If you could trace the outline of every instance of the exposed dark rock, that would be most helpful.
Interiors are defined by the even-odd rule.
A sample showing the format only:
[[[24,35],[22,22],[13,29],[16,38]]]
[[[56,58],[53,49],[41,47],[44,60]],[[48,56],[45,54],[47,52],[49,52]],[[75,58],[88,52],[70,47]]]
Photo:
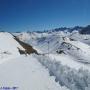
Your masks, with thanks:
[[[18,48],[18,49],[21,55],[22,54],[29,54],[33,53],[38,54],[38,53],[32,46],[28,44],[23,42],[24,41],[20,41],[15,35],[14,38],[25,50],[25,51]]]
[[[90,25],[87,26],[80,31],[80,34],[90,34]]]

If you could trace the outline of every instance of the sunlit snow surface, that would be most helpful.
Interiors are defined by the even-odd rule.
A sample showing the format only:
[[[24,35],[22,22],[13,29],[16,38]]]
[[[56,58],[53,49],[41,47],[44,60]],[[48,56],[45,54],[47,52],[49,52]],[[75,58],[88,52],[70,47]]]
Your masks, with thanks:
[[[25,32],[17,33],[12,33],[16,36],[22,41],[29,44],[33,46],[33,48],[37,50],[37,52],[41,55],[30,54],[32,55],[20,55],[18,51],[18,46],[21,50],[25,50],[24,49],[14,38],[11,33],[1,32],[0,35],[0,84],[1,88],[3,86],[13,87],[16,86],[18,90],[90,90],[90,35],[82,35],[77,32],[71,32],[73,33],[60,31],[59,32],[55,32],[47,33],[49,32],[39,33],[34,32],[30,33]],[[57,53],[61,51],[64,51],[61,53]]]
[[[20,55],[18,50],[17,48],[18,46],[21,50],[25,50],[20,45],[14,38],[10,33],[2,32],[0,34],[0,89],[3,88],[10,87],[8,88],[16,87],[17,90],[70,90],[68,89],[64,86],[60,86],[59,83],[55,81],[55,77],[53,76],[51,77],[49,73],[48,69],[47,69],[43,66],[42,65],[37,59],[36,57],[35,59],[33,55],[27,55],[29,56],[24,55]]]
[[[6,86],[12,87],[14,86],[19,88],[16,90],[69,90],[64,87],[60,87],[59,83],[56,83],[55,81],[55,77],[50,77],[48,70],[43,67],[32,55],[29,56],[21,56],[17,58],[12,59],[7,62],[4,62],[4,63],[0,65],[0,86]]]
[[[40,33],[34,34],[34,38],[30,38],[32,37],[33,34],[29,33],[25,34],[24,33],[18,35],[19,38],[23,41],[33,46],[38,52],[42,54],[41,56],[36,56],[36,57],[40,63],[48,69],[51,75],[56,77],[56,81],[59,81],[59,84],[67,87],[71,90],[90,90],[90,35],[82,35],[77,32],[76,31],[71,33],[67,32],[60,31],[58,32],[53,32],[49,33],[47,32],[43,34],[44,33]],[[62,53],[57,53],[57,51],[61,51],[60,50],[64,52]],[[28,40],[27,38],[25,39],[25,35],[28,37],[28,36],[30,37]]]
[[[10,33],[4,32],[0,32],[0,63],[1,63],[5,61],[11,59],[9,58],[18,57],[20,55],[18,51],[18,47],[19,48],[22,50],[23,50],[25,49],[21,46],[19,44]]]

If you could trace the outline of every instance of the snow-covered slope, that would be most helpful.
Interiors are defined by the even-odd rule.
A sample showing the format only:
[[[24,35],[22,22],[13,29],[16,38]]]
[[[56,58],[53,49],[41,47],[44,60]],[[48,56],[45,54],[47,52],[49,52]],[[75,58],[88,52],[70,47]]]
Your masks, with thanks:
[[[56,31],[48,33],[49,32],[39,33],[33,32],[31,33],[23,32],[16,34],[18,33],[12,33],[16,36],[22,41],[31,45],[40,53],[38,55],[26,56],[20,56],[19,58],[11,59],[7,62],[5,62],[5,67],[3,63],[0,68],[6,72],[2,72],[3,74],[6,74],[8,70],[8,68],[14,66],[11,70],[9,76],[12,75],[10,79],[11,81],[15,82],[14,80],[18,81],[17,82],[16,85],[19,86],[17,85],[21,86],[19,88],[23,90],[24,87],[25,88],[30,89],[28,82],[29,84],[30,82],[31,88],[33,90],[38,90],[36,89],[47,90],[67,90],[67,88],[71,90],[90,90],[90,35],[82,35],[78,33],[78,31],[69,32],[65,31],[61,31],[55,32]],[[3,80],[5,77],[7,81],[6,81],[7,83],[8,79],[6,76],[7,75],[3,76],[1,73],[3,79],[0,79],[4,82],[1,83],[6,83]],[[42,83],[38,83],[39,80],[43,82]],[[20,73],[19,74],[15,76],[16,73]],[[21,83],[20,84],[18,80],[20,80]],[[22,77],[21,78],[20,72],[22,75]],[[15,66],[15,65],[17,65],[17,69]],[[29,79],[27,78],[30,76],[31,76]],[[25,86],[22,88],[23,84]],[[14,72],[12,71],[15,71],[15,74]],[[29,74],[24,74],[27,73]],[[4,48],[3,46],[2,48]],[[26,67],[26,71],[25,69]],[[30,71],[29,69],[30,67]],[[24,77],[25,75],[25,79]],[[37,75],[37,79],[36,77]],[[9,84],[11,84],[10,82]],[[33,85],[34,83],[34,87]],[[21,61],[18,61],[19,60]],[[52,77],[53,76],[55,77]],[[14,78],[15,77],[15,80]],[[50,88],[47,88],[48,87]],[[25,90],[27,89],[24,89]]]
[[[47,34],[46,36],[42,36],[38,38],[35,39],[26,39],[25,42],[34,46],[37,50],[39,52],[42,54],[38,59],[42,65],[44,65],[52,74],[53,75],[56,77],[57,81],[58,81],[64,85],[72,90],[85,90],[86,87],[89,87],[89,82],[86,80],[84,81],[80,80],[83,76],[83,80],[87,77],[89,78],[90,76],[90,46],[89,47],[90,39],[90,35],[82,35],[77,32],[79,31],[73,31],[72,33],[64,32],[62,31],[63,32],[58,31],[60,32],[56,32],[46,33]],[[67,79],[70,79],[69,72],[72,78],[72,82],[71,82]],[[84,74],[85,72],[89,74],[86,75]],[[37,37],[38,37],[38,33],[37,32]],[[24,38],[23,36],[22,34],[22,38]],[[81,83],[82,81],[83,83],[83,84]],[[62,73],[65,72],[67,73]],[[77,79],[78,77],[78,81]],[[78,86],[79,85],[81,86]]]
[[[63,42],[58,50],[64,50],[62,51],[69,55],[75,57],[77,60],[78,61],[85,63],[90,63],[90,46],[79,41],[67,41]]]
[[[37,57],[39,62],[49,70],[51,76],[55,76],[57,78],[54,80],[59,81],[59,83],[60,85],[68,87],[70,90],[89,90],[90,88],[89,86],[90,82],[90,69],[89,67],[84,65],[80,63],[75,62],[73,58],[68,56],[62,55],[58,56],[60,55],[55,55],[56,54],[52,55],[49,55],[49,57],[45,55],[43,56],[39,56]]]
[[[5,32],[1,32],[0,35],[0,43],[1,41],[0,46],[0,89],[4,90],[8,89],[13,90],[69,90],[66,86],[62,86],[57,82],[55,80],[55,76],[51,77],[49,72],[48,69],[47,69],[42,65],[40,63],[36,57],[32,54],[33,55],[20,55],[19,50],[18,52],[18,48],[20,48],[20,50],[26,50],[21,46],[22,45],[18,43],[16,39],[14,39],[13,35],[9,33]]]
[[[70,34],[69,38],[74,39],[72,40],[80,41],[89,45],[90,45],[90,34],[79,34],[79,32],[78,31],[74,31]]]
[[[21,50],[25,50],[24,49],[14,38],[10,33],[4,32],[0,32],[0,63],[3,61],[5,60],[3,59],[7,59],[12,57],[19,56],[20,55],[18,51],[18,48],[20,48]]]
[[[57,32],[54,32],[54,33],[53,32],[49,34],[47,33],[47,35],[46,36],[43,36],[41,38],[40,37],[38,38],[38,33],[36,35],[37,38],[36,39],[33,38],[32,40],[31,38],[28,38],[28,36],[31,37],[30,35],[26,35],[26,34],[24,35],[24,33],[23,33],[22,37],[23,39],[20,38],[20,36],[19,37],[20,39],[22,40],[24,39],[24,37],[26,35],[27,38],[29,39],[26,39],[25,42],[27,42],[29,44],[33,45],[38,50],[38,52],[44,53],[43,54],[47,54],[47,53],[50,53],[51,54],[51,53],[55,53],[58,52],[60,55],[61,53],[68,54],[69,56],[72,56],[72,57],[76,58],[77,61],[80,61],[85,63],[90,63],[90,46],[87,43],[84,43],[84,39],[86,39],[87,35],[86,36],[85,35],[83,36],[81,34],[78,33],[78,31],[75,31],[75,32],[74,31],[70,34],[70,33],[66,33],[61,31],[61,32],[58,32],[58,33]],[[88,43],[89,43],[89,40],[88,40]],[[89,38],[89,36],[88,37]],[[39,33],[40,34],[40,33]],[[33,42],[34,42],[34,43]]]
[[[17,89],[15,90],[69,90],[65,87],[61,87],[58,82],[56,84],[55,79],[54,77],[50,77],[48,70],[43,67],[37,60],[38,59],[35,59],[32,55],[30,56],[21,56],[17,58],[12,59],[7,62],[4,62],[6,63],[0,65],[0,86],[4,87],[8,87],[12,89],[14,88],[12,87],[16,87]]]
[[[67,54],[74,57],[74,59],[75,57],[77,61],[80,61],[86,63],[90,63],[90,47],[89,45],[85,43],[80,41],[81,40],[80,38],[78,39],[77,37],[78,41],[76,40],[72,40],[74,39],[70,37],[72,36],[68,34],[69,35],[64,34],[64,31],[63,34],[61,32],[57,34],[55,33],[56,34],[52,34],[45,36],[44,36],[40,38],[34,39],[29,39],[27,42],[27,38],[25,42],[29,43],[27,44],[32,44],[38,51],[43,53],[44,54],[49,53],[47,52],[52,53],[54,53],[63,51],[63,53]],[[22,37],[24,38],[23,35]]]

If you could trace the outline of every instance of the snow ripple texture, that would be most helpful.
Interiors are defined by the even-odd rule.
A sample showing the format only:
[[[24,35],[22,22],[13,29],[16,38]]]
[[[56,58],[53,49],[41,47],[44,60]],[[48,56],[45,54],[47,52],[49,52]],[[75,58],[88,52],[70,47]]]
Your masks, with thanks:
[[[48,68],[49,71],[51,76],[55,76],[56,77],[56,81],[59,81],[59,84],[63,86],[65,86],[71,90],[90,90],[90,72],[87,70],[83,70],[83,68],[82,68],[78,70],[73,69],[65,65],[63,65],[59,62],[61,61],[57,61],[55,60],[51,61],[49,57],[43,56],[36,56],[41,64],[47,68]]]

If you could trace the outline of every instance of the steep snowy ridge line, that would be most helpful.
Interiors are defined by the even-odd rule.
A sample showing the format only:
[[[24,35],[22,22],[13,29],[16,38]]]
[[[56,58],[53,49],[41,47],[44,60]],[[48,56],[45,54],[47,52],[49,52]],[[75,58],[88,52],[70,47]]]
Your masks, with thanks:
[[[1,43],[0,44],[0,50],[6,50],[16,54],[17,53],[13,51],[16,51],[13,49],[17,49],[17,47],[18,47],[23,50],[25,49],[20,45],[19,44],[10,33],[6,32],[1,33],[0,31],[0,42],[3,42]],[[12,46],[12,47],[11,48],[11,46]]]
[[[21,50],[25,50],[14,38],[10,33],[6,32],[0,32],[0,64],[6,61],[7,61],[12,58],[20,56],[20,54],[18,50],[19,47]],[[17,49],[17,47],[18,47],[18,48]]]

